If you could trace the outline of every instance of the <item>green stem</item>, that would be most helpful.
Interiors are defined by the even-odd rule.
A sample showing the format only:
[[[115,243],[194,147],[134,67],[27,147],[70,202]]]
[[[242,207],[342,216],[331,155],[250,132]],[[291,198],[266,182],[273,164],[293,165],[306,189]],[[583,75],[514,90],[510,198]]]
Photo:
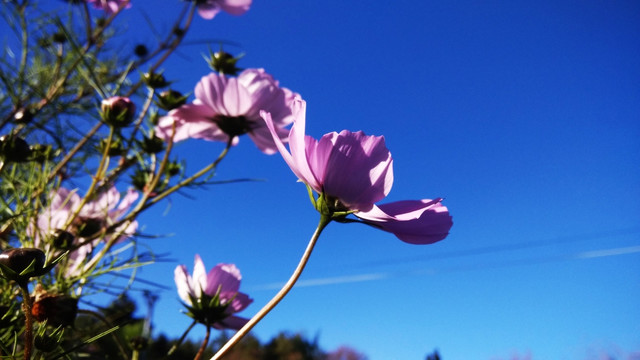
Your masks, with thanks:
[[[182,343],[191,329],[195,326],[197,322],[193,321],[190,326],[189,326],[178,340],[171,348],[168,352],[166,356],[171,356],[178,348]]]
[[[78,313],[88,315],[96,318],[104,324],[106,325],[107,329],[111,329],[115,327],[104,317],[104,316],[97,312],[85,309],[78,309]],[[116,333],[111,333],[112,337],[124,359],[128,357],[125,347]]]
[[[315,245],[322,231],[331,221],[331,215],[321,215],[319,223],[313,235],[310,240],[304,253],[297,267],[283,288],[252,318],[213,356],[211,360],[217,360],[221,358],[234,346],[264,317],[285,297],[295,284],[302,273],[307,263]]]

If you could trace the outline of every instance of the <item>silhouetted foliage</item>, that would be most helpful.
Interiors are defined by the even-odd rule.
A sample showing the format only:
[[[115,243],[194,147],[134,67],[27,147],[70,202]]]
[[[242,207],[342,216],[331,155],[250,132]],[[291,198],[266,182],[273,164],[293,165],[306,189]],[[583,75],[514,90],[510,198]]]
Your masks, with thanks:
[[[436,350],[434,350],[433,353],[427,355],[426,360],[441,360],[441,358],[438,351]]]

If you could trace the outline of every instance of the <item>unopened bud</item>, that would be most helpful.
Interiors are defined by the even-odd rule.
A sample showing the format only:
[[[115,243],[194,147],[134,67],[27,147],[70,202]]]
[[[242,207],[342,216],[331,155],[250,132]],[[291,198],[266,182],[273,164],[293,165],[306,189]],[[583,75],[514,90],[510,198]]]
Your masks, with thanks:
[[[63,296],[53,295],[48,295],[42,297],[34,302],[32,309],[32,314],[37,321],[42,322],[47,321],[47,324],[55,326],[67,326],[72,325],[77,315],[78,309],[78,299]]]
[[[157,102],[157,105],[161,108],[167,111],[180,107],[186,103],[187,96],[183,96],[180,92],[173,90],[166,90],[159,94]]]
[[[34,115],[32,110],[28,108],[20,108],[15,112],[14,117],[14,118],[17,123],[24,124],[29,123],[33,119]]]
[[[165,142],[161,139],[154,135],[153,136],[144,138],[141,144],[141,146],[144,151],[149,154],[155,154],[161,152],[164,148],[164,146]]]
[[[9,135],[4,136],[0,137],[0,157],[4,158],[4,162],[24,162],[29,161],[31,154],[31,149],[27,142],[22,138],[17,136]]]
[[[205,59],[210,67],[210,68],[220,73],[231,75],[237,75],[241,68],[236,67],[236,64],[241,57],[234,57],[230,54],[221,50],[215,53],[210,53],[209,59]]]
[[[147,56],[149,52],[147,47],[146,46],[142,44],[139,44],[135,46],[134,50],[134,54],[139,57],[142,58],[146,57]]]
[[[116,96],[103,100],[101,107],[103,120],[108,124],[114,127],[119,128],[127,126],[133,121],[135,110],[135,104],[127,97]]]
[[[166,81],[165,76],[160,73],[143,73],[142,78],[143,82],[149,87],[153,89],[156,89],[163,88],[169,85],[170,83]]]
[[[102,139],[99,144],[98,150],[102,153],[107,152],[108,156],[120,156],[124,154],[125,150],[121,140],[116,138],[109,142],[109,149],[106,148],[107,144],[107,139]]]
[[[44,252],[42,250],[34,248],[15,248],[13,249],[5,250],[0,255],[0,269],[4,277],[11,280],[15,280],[20,282],[34,276],[40,276],[46,273],[47,271],[44,266],[46,259]]]

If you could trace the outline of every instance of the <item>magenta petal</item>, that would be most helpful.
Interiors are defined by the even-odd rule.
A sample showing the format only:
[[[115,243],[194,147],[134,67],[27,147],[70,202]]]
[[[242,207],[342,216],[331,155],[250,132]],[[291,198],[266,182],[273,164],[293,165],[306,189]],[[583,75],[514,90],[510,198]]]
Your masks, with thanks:
[[[211,270],[207,276],[207,285],[205,289],[205,293],[211,296],[215,295],[219,287],[221,293],[230,293],[235,294],[239,289],[241,277],[239,270],[232,264],[219,264]]]
[[[222,321],[215,323],[213,327],[220,330],[226,329],[239,330],[247,323],[248,323],[249,319],[231,315],[226,318]]]
[[[321,139],[318,149],[331,146],[332,150],[326,162],[326,170],[322,177],[324,185],[324,193],[340,199],[348,208],[366,211],[376,202],[384,198],[390,190],[393,180],[392,162],[391,155],[384,142],[384,136],[367,136],[362,131],[356,132],[342,131],[339,135],[327,134]],[[308,156],[325,156],[326,149]]]
[[[250,305],[253,301],[246,293],[237,292],[231,303],[229,308],[233,313],[238,312],[245,309],[248,305]]]
[[[291,129],[289,135],[289,146],[291,153],[287,150],[278,133],[270,113],[262,111],[261,115],[272,135],[275,144],[287,164],[298,178],[318,192],[323,192],[320,184],[312,172],[307,161],[306,150],[307,145],[304,133],[305,129],[305,110],[306,104],[303,100],[298,98],[293,104],[294,124]],[[313,143],[315,140],[310,138]]]
[[[441,204],[441,199],[430,200],[427,199],[423,200],[411,200],[394,202],[382,205],[378,207],[374,206],[370,211],[356,213],[355,215],[367,223],[371,224],[385,231],[392,233],[401,240],[413,244],[431,244],[444,239],[447,235],[453,223],[448,211],[446,207]]]

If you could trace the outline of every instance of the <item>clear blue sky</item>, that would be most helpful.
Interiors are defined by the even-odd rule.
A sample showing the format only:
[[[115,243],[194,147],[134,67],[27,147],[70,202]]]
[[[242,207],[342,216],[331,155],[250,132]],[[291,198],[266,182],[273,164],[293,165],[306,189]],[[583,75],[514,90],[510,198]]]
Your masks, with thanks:
[[[253,331],[264,341],[283,330],[319,336],[321,347],[331,350],[345,343],[367,354],[371,360],[420,359],[436,348],[446,360],[501,359],[529,355],[534,359],[600,359],[605,352],[624,360],[640,357],[640,74],[640,2],[634,1],[323,1],[255,1],[250,11],[240,18],[222,14],[211,21],[196,18],[187,42],[164,72],[180,90],[188,93],[208,70],[200,55],[208,49],[199,41],[234,41],[229,52],[247,52],[240,67],[262,67],[307,101],[307,132],[317,138],[330,131],[357,130],[384,136],[394,158],[395,182],[387,201],[443,197],[455,221],[449,238],[430,246],[409,246],[389,234],[358,225],[331,224],[322,236],[298,287]],[[265,304],[292,272],[318,220],[305,191],[279,155],[263,156],[246,136],[219,167],[217,179],[259,178],[267,181],[217,186],[189,192],[194,199],[173,196],[168,213],[163,205],[140,218],[146,234],[174,234],[170,237],[144,241],[160,253],[170,252],[175,262],[154,265],[141,271],[141,277],[172,288],[162,292],[154,319],[157,331],[178,337],[191,321],[181,313],[173,281],[173,268],[180,263],[192,268],[194,254],[199,252],[208,268],[219,262],[235,262],[244,276],[242,288],[256,300],[242,315],[250,316]],[[177,1],[135,0],[125,16],[130,44],[154,42],[139,16],[147,10],[157,29],[168,30]],[[176,147],[193,171],[217,156],[224,144],[193,140]]]

